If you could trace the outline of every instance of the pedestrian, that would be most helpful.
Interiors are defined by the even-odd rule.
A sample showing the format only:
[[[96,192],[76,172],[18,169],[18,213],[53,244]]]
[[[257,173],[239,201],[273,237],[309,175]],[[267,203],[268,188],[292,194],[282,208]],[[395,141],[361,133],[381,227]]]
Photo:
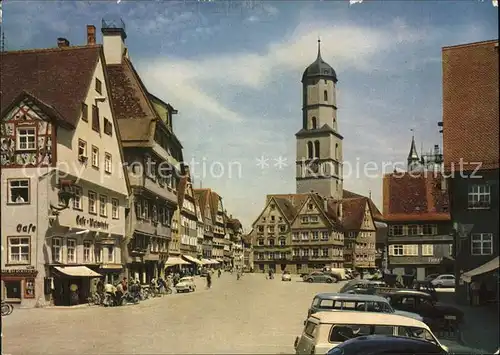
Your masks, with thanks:
[[[222,277],[221,276],[221,272],[222,273],[220,269],[218,271],[218,278]]]
[[[480,286],[479,282],[475,281],[473,281],[470,285],[471,292],[472,296],[471,298],[472,306],[478,306],[479,304]]]
[[[208,276],[206,278],[207,282],[207,289],[210,289],[211,288],[212,278],[210,273],[206,275]]]
[[[122,282],[121,280],[121,285],[123,289],[123,292],[126,292],[128,288],[128,284],[127,277],[123,277]]]

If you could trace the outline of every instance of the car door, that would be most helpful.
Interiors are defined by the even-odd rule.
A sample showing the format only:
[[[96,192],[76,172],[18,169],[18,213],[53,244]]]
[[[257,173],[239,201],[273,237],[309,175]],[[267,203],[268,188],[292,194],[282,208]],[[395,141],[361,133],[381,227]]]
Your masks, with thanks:
[[[311,354],[311,352],[316,343],[316,337],[318,325],[317,323],[310,320],[307,320],[302,334],[297,344],[296,349],[296,354]]]
[[[445,278],[445,285],[448,287],[454,287],[455,285],[455,277],[451,275],[447,275]]]

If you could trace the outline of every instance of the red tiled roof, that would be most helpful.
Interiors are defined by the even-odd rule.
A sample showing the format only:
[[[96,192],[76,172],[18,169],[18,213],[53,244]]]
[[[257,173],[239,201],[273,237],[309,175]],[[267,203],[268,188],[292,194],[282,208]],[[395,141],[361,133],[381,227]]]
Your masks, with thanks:
[[[80,118],[81,112],[81,104],[85,101],[99,58],[103,58],[101,45],[92,46],[73,46],[69,47],[5,52],[1,54],[0,69],[1,95],[0,100],[1,107],[7,107],[23,91],[29,92],[34,96],[59,112],[63,119],[70,125],[74,127]]]
[[[372,212],[373,219],[377,221],[379,221],[383,220],[383,215],[371,199],[372,198],[368,198],[368,201]],[[343,198],[358,198],[363,197],[367,198],[366,196],[363,196],[347,190],[343,190]]]
[[[499,65],[498,40],[494,40],[442,48],[443,81],[443,152],[445,169],[449,170],[453,163],[458,171],[461,158],[466,163],[481,162],[483,169],[499,169]],[[465,170],[476,169],[476,164],[464,166]]]
[[[360,198],[350,198],[342,200],[342,209],[343,215],[342,224],[345,229],[354,230],[360,230],[361,226],[364,219],[364,215],[366,207],[368,200],[365,196]]]
[[[414,221],[419,220],[442,220],[450,219],[448,208],[448,196],[446,192],[441,189],[441,175],[428,172],[419,174],[400,173],[384,175],[383,182],[384,220],[388,221],[397,219],[399,221],[410,220]]]

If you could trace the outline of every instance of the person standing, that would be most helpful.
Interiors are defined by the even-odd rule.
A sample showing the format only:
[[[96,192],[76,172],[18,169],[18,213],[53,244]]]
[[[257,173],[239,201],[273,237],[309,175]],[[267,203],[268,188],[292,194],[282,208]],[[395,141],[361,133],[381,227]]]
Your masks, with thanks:
[[[473,281],[470,285],[471,292],[472,296],[471,300],[472,302],[472,306],[478,306],[479,304],[479,300],[480,286],[479,282],[475,281]]]

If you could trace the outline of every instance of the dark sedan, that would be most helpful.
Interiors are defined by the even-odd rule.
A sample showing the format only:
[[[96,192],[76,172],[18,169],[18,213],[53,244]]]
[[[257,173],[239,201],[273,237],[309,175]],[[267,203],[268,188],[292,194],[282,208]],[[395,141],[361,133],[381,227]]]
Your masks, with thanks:
[[[401,355],[412,354],[449,354],[440,345],[425,340],[394,336],[376,335],[372,335],[370,336],[364,336],[349,340],[342,343],[328,351],[327,355],[357,355],[361,354],[366,355],[401,354]]]
[[[461,310],[451,305],[440,302],[436,302],[430,294],[424,292],[413,290],[397,290],[384,295],[394,309],[416,313],[420,315],[425,319],[432,321],[427,324],[431,324],[438,326],[444,322],[455,323],[462,323],[464,315]]]

